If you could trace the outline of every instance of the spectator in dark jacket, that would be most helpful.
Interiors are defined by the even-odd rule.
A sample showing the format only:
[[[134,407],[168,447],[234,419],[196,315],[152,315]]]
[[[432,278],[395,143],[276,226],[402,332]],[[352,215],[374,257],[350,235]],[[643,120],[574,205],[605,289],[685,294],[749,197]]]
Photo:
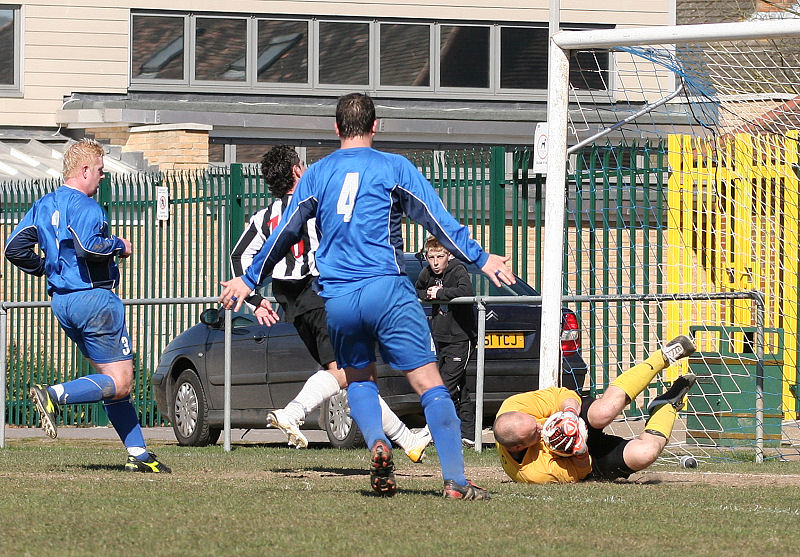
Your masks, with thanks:
[[[474,446],[475,426],[474,406],[467,387],[466,374],[467,364],[474,350],[477,336],[473,306],[466,304],[433,304],[431,324],[433,338],[436,345],[440,372],[454,402],[461,424],[462,442],[468,446]],[[429,266],[422,268],[415,285],[419,299],[449,301],[458,297],[467,297],[474,296],[474,290],[469,273],[462,262],[452,257],[449,251],[444,248],[435,237],[430,237],[425,241],[424,253]]]

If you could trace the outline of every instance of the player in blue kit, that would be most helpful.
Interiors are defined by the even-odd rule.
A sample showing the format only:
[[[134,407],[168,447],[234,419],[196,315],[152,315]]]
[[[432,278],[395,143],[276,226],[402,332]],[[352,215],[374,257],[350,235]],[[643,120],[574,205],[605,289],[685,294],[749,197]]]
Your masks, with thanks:
[[[56,385],[33,385],[29,392],[40,415],[42,428],[50,438],[57,438],[56,414],[60,405],[87,403],[102,401],[111,422],[127,449],[128,457],[124,469],[133,472],[168,473],[172,471],[147,450],[136,411],[129,398],[133,383],[132,346],[125,324],[123,304],[112,290],[120,280],[115,257],[126,258],[132,254],[132,246],[128,240],[110,234],[107,218],[101,206],[93,198],[103,177],[103,147],[96,141],[85,139],[70,146],[65,153],[63,166],[64,184],[36,201],[14,230],[6,244],[5,256],[24,272],[36,276],[47,275],[52,310],[68,337],[76,343],[97,373]],[[37,243],[44,253],[43,258],[32,249]]]
[[[380,495],[392,496],[396,490],[391,445],[382,431],[375,362],[376,342],[386,363],[404,373],[419,396],[441,463],[445,497],[461,499],[489,499],[488,493],[465,478],[459,421],[451,398],[438,372],[436,354],[427,321],[412,284],[405,275],[401,229],[402,217],[407,214],[436,236],[455,257],[477,264],[496,285],[514,283],[514,276],[505,264],[510,258],[486,253],[444,207],[436,193],[421,173],[404,157],[375,150],[371,146],[378,127],[373,102],[367,95],[353,93],[338,99],[335,128],[342,148],[307,168],[279,224],[243,275],[226,282],[219,302],[238,310],[246,296],[269,275],[274,267],[297,240],[307,219],[316,218],[320,243],[316,254],[320,293],[325,300],[329,332],[339,364],[345,369],[351,413],[371,449],[370,472],[372,488]]]

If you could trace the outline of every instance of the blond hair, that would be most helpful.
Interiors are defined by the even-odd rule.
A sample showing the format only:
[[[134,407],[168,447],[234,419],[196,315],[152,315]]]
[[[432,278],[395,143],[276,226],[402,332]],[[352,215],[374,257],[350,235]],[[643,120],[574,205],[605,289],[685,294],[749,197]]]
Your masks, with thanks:
[[[85,138],[69,146],[63,157],[63,175],[65,179],[72,177],[74,173],[85,165],[92,163],[96,157],[103,157],[105,153],[103,146],[93,139]]]
[[[426,256],[429,251],[442,251],[448,254],[450,253],[438,240],[435,236],[429,236],[426,240],[424,246],[424,252]]]

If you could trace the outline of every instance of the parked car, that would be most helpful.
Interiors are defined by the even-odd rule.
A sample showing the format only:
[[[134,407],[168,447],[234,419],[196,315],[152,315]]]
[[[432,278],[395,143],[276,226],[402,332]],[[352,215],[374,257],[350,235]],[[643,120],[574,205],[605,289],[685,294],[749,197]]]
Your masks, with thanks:
[[[203,311],[200,322],[177,336],[165,349],[152,379],[154,395],[159,411],[170,420],[179,444],[199,446],[217,442],[223,425],[224,377],[224,313],[214,308]],[[231,425],[240,428],[266,428],[266,412],[286,405],[319,366],[311,357],[292,324],[280,322],[270,327],[260,325],[250,311],[244,307],[232,317],[232,350]],[[487,305],[483,424],[491,424],[502,401],[513,394],[538,388],[540,305],[503,303]],[[344,448],[363,444],[363,438],[349,415],[346,393],[342,391],[323,405],[316,416],[308,416],[304,427],[325,429],[332,446]],[[424,418],[418,395],[413,391],[402,373],[386,366],[378,359],[378,383],[381,394],[389,406],[411,427],[423,426]],[[577,317],[565,307],[562,311],[562,385],[580,390],[584,383],[587,367],[580,354],[580,337]],[[536,296],[537,291],[518,277],[515,285],[496,287],[473,265],[468,265],[477,295]],[[406,272],[413,283],[425,263],[420,254],[405,254]],[[476,360],[473,356],[468,368],[468,380],[471,392],[475,392]],[[430,315],[430,305],[425,305],[426,312]]]

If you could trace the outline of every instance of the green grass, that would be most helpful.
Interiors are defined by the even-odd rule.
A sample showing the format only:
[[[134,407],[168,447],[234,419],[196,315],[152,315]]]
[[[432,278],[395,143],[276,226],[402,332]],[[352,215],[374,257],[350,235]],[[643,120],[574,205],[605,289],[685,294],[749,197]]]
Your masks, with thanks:
[[[221,447],[185,448],[170,444],[153,445],[160,458],[175,469],[169,477],[123,473],[124,452],[116,442],[29,439],[12,441],[0,454],[0,555],[281,555],[499,555],[602,554],[611,555],[697,555],[794,554],[800,514],[800,462],[703,464],[694,476],[670,466],[656,466],[654,470],[673,479],[640,483],[587,483],[547,486],[518,485],[503,480],[493,448],[479,455],[466,450],[467,475],[493,492],[490,502],[453,502],[440,497],[441,480],[434,451],[425,465],[414,465],[397,454],[399,493],[392,499],[375,498],[368,486],[366,450],[342,451],[318,447],[300,451],[275,446],[238,445],[228,454]],[[721,479],[703,480],[705,473],[722,472]]]

